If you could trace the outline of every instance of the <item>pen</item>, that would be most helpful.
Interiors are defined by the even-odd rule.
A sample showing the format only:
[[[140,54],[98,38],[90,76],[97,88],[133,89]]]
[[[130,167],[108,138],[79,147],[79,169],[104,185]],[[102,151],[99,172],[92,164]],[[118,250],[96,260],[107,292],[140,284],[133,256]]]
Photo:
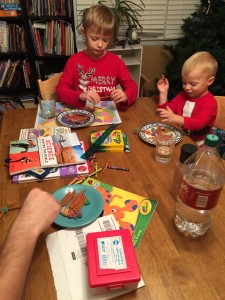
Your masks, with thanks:
[[[129,171],[129,168],[120,167],[114,166],[108,166],[108,169],[120,170],[125,171]]]

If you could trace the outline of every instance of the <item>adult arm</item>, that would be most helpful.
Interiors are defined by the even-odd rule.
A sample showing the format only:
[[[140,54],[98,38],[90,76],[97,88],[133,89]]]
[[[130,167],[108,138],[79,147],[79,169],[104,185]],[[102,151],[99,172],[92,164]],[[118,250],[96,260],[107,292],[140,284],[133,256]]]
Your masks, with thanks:
[[[48,228],[52,223],[54,219],[60,212],[60,206],[56,200],[48,193],[35,188],[28,195],[16,219],[11,228],[0,255],[0,299],[9,300],[16,300],[21,299],[24,285],[36,242],[40,234]]]

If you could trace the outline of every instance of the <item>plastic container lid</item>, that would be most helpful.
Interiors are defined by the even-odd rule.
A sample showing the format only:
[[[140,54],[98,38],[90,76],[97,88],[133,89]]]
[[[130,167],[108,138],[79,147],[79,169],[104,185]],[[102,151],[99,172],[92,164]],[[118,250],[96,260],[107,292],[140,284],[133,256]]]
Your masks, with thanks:
[[[198,147],[196,145],[187,143],[188,144],[183,144],[181,148],[180,158],[179,159],[181,163],[183,163],[194,153],[198,150]]]
[[[204,142],[206,146],[212,147],[216,147],[218,145],[219,141],[219,137],[217,135],[213,134],[208,134],[205,139],[205,142]]]

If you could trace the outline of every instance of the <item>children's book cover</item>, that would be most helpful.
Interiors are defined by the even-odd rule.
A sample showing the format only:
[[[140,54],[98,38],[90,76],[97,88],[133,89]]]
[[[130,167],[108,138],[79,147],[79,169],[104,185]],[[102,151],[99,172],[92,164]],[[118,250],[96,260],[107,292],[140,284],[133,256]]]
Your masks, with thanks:
[[[86,185],[91,186],[101,193],[104,201],[104,211],[103,216],[110,215],[108,214],[113,214],[115,218],[118,223],[120,229],[129,229],[131,236],[135,231],[135,229],[139,214],[139,209],[142,202],[146,200],[146,198],[119,188],[110,185],[92,178],[88,177],[82,184]],[[150,204],[153,203],[152,207],[148,207],[151,211],[152,214],[156,206],[157,201],[151,200]],[[143,211],[143,205],[141,205]]]
[[[10,142],[9,165],[9,171],[10,175],[12,175],[24,172],[42,167],[43,168],[56,167],[77,164],[85,163],[85,159],[81,159],[82,151],[81,145],[76,133],[67,133],[69,134],[64,134],[39,138],[33,138],[26,140],[19,140]]]
[[[119,124],[121,123],[121,119],[118,112],[117,108],[114,102],[112,101],[101,101],[98,105],[94,106],[91,102],[87,102],[87,103],[84,109],[85,109],[95,114],[95,121],[89,126],[104,125],[111,124],[116,123],[114,124]],[[34,127],[36,128],[53,127],[58,127],[59,125],[56,120],[56,117],[55,117],[51,119],[46,119],[42,118],[39,104],[38,107],[36,119]],[[64,111],[68,110],[73,109],[60,102],[56,102],[56,115]]]
[[[34,181],[41,180],[55,179],[57,178],[74,177],[80,175],[85,175],[90,173],[91,169],[90,164],[88,160],[85,160],[85,163],[75,165],[71,165],[63,167],[47,168],[45,169],[41,168],[33,170],[28,171],[24,173],[18,174],[12,176],[12,182],[15,183],[21,183]],[[82,141],[79,143],[81,144],[82,152],[83,154],[86,150],[86,144]]]
[[[67,127],[55,127],[53,128],[33,128],[21,129],[19,139],[20,140],[32,138],[36,138],[48,136],[64,134],[69,133],[71,133],[71,128]]]
[[[121,131],[122,130],[113,130],[105,140],[99,146],[97,150],[99,152],[123,152],[124,150],[124,142],[123,135]],[[95,143],[96,140],[101,136],[104,131],[92,131],[91,134],[91,144]]]

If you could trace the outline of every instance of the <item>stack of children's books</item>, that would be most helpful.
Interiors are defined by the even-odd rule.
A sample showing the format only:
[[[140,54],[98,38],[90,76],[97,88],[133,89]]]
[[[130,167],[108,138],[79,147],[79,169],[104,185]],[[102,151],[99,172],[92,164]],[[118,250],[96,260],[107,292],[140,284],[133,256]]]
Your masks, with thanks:
[[[10,142],[10,151],[8,160],[9,168],[9,172],[12,177],[12,183],[18,183],[37,180],[50,179],[62,177],[69,177],[84,174],[90,174],[90,166],[88,161],[80,157],[86,150],[86,146],[84,142],[79,140],[76,133],[71,133],[71,129],[64,127],[59,127],[57,128],[45,128],[39,129],[33,128],[21,130],[19,140],[13,141]]]

